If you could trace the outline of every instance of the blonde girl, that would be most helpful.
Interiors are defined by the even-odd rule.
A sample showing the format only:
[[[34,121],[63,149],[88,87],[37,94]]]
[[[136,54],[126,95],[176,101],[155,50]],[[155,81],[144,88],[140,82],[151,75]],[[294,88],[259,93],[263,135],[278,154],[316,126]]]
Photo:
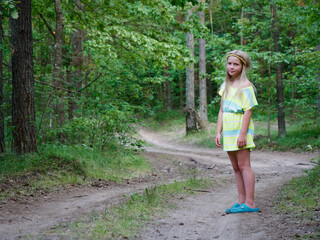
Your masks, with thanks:
[[[218,121],[215,142],[218,147],[222,147],[221,138],[223,134],[223,150],[227,152],[234,170],[238,194],[238,202],[233,207],[226,209],[226,213],[256,212],[260,210],[256,206],[254,199],[254,193],[255,177],[250,162],[250,155],[251,149],[255,147],[253,140],[254,130],[254,126],[251,117],[253,108],[258,105],[255,95],[254,87],[247,77],[246,74],[251,65],[251,61],[248,54],[239,50],[235,50],[227,53],[227,57],[226,78],[224,83],[220,86],[219,94],[221,97],[221,104],[218,116]]]

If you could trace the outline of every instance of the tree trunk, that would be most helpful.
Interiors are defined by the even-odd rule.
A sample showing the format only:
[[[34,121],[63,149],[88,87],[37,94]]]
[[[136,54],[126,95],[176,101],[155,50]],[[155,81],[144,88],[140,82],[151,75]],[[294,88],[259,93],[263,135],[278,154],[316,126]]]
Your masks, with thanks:
[[[186,69],[186,107],[187,111],[186,120],[186,132],[187,134],[193,131],[197,130],[196,125],[196,120],[194,112],[195,106],[194,82],[194,64],[193,62],[189,64],[188,65]],[[191,50],[191,54],[193,58],[194,56],[194,38],[192,33],[188,32],[186,36],[187,47]],[[187,22],[192,14],[192,10],[189,10],[187,16],[186,15],[186,20]]]
[[[180,109],[183,109],[185,105],[184,97],[184,93],[183,89],[184,85],[183,76],[181,72],[179,72],[179,88],[180,104]]]
[[[284,137],[286,134],[285,116],[284,95],[284,87],[282,79],[282,64],[280,63],[276,63],[275,66],[276,73],[277,91],[277,105],[278,117],[278,137]],[[271,28],[274,44],[274,52],[280,52],[279,35],[279,30],[278,26],[279,22],[277,16],[276,10],[276,6],[271,0],[271,4],[270,6],[271,10],[272,24],[272,28]]]
[[[54,112],[57,117],[57,122],[59,126],[64,125],[65,121],[64,98],[64,93],[61,89],[63,88],[62,63],[63,57],[63,53],[62,49],[63,45],[63,15],[62,11],[61,0],[54,0],[56,17],[56,21],[55,42],[55,62],[53,72],[53,81],[57,91],[56,95],[58,96],[57,102],[54,108]]]
[[[317,77],[318,81],[318,87],[317,102],[317,110],[318,108],[317,114],[317,118],[319,118],[320,112],[320,70],[318,69]],[[316,51],[320,52],[320,44],[316,46]]]
[[[5,132],[4,125],[4,111],[3,106],[4,102],[3,87],[3,52],[1,47],[0,52],[0,153],[6,152],[5,151],[5,137],[4,130]],[[1,13],[0,20],[0,46],[2,46],[3,40],[2,42],[3,37],[2,20],[2,15]],[[2,0],[0,0],[0,11],[2,14]]]
[[[83,47],[82,48],[83,38],[83,32],[80,30],[78,30],[72,33],[72,55],[71,66],[73,67],[74,71],[72,71],[71,76],[71,82],[70,80],[71,85],[75,85],[75,88],[73,88],[70,85],[71,89],[75,89],[76,94],[71,96],[69,96],[69,100],[68,119],[71,120],[74,118],[74,111],[78,108],[76,102],[76,100],[80,98],[79,97],[78,90],[81,88],[82,84],[82,73],[83,57],[82,53]]]
[[[213,40],[213,20],[212,15],[213,1],[211,0],[210,3],[209,14],[210,22],[211,36],[211,40]]]
[[[271,55],[271,37],[270,40],[270,57],[268,65],[268,96],[267,113],[267,131],[268,129],[267,135],[268,141],[270,144],[271,140],[271,129],[270,112],[270,105],[271,99],[270,95],[271,87],[271,61],[270,63]]]
[[[208,122],[207,107],[207,96],[206,75],[206,43],[205,39],[199,39],[199,110],[200,116],[205,123]],[[202,12],[198,12],[202,24],[205,25],[205,15],[204,11],[200,11]],[[203,4],[204,3],[206,1],[202,0]]]
[[[240,40],[240,45],[244,45],[244,42],[243,33],[241,33]],[[241,22],[243,23],[244,14],[244,10],[242,6],[241,11]]]
[[[21,154],[38,151],[37,150],[35,108],[34,77],[33,66],[32,27],[31,16],[31,0],[17,1],[15,6],[18,11],[19,16],[18,19],[11,19],[12,45],[12,88],[13,86],[12,95],[12,124],[14,128],[13,133],[13,143],[12,147],[14,152]]]
[[[164,101],[164,109],[167,110],[172,110],[172,104],[171,87],[171,83],[169,79],[168,80],[169,76],[168,71],[168,67],[165,67],[163,70],[163,75],[166,80],[165,79],[164,86],[164,93],[163,97]]]

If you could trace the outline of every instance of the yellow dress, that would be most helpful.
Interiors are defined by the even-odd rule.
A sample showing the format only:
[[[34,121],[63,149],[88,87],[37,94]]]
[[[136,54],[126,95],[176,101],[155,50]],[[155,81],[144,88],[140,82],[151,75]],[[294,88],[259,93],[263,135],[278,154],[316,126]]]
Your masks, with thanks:
[[[253,141],[254,135],[254,125],[252,119],[250,119],[250,122],[246,136],[247,145],[242,148],[238,148],[237,144],[237,140],[242,126],[243,116],[244,112],[258,105],[254,91],[253,86],[246,87],[242,89],[242,93],[240,97],[236,95],[237,89],[231,86],[229,88],[228,95],[225,97],[223,97],[223,133],[223,151],[233,151],[250,148],[250,150],[256,146]],[[219,95],[222,96],[225,88],[225,83],[220,87]]]

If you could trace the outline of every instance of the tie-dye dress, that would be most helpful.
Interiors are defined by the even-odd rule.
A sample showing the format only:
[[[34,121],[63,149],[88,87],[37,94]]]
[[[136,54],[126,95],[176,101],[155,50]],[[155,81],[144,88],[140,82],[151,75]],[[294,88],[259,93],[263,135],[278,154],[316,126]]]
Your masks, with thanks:
[[[252,119],[250,119],[250,123],[248,129],[246,137],[247,145],[242,148],[238,148],[237,144],[237,140],[241,130],[244,112],[258,105],[255,94],[253,86],[246,87],[242,89],[242,93],[240,97],[236,95],[237,88],[230,86],[227,97],[223,97],[223,141],[223,151],[233,151],[250,148],[250,150],[256,146],[253,141],[254,135],[254,125]],[[225,88],[225,83],[220,87],[219,95],[222,96]]]

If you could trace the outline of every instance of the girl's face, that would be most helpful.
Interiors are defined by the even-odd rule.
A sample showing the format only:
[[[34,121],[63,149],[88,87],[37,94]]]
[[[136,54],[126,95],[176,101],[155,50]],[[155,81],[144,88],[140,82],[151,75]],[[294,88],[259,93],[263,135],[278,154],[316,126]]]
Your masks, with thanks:
[[[240,75],[242,70],[242,65],[241,61],[237,57],[231,56],[227,59],[227,71],[231,77],[232,81],[233,80],[237,79]]]

